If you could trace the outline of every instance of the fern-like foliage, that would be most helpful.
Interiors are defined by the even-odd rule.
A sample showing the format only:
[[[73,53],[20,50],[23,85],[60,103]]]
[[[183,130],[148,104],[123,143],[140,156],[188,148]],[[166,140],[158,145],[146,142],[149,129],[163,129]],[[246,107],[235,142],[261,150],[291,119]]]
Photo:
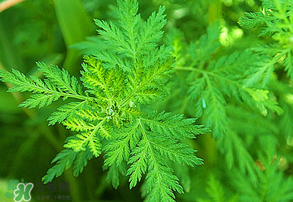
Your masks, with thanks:
[[[247,49],[239,51],[233,51],[226,53],[221,51],[221,47],[219,40],[221,32],[219,22],[210,25],[206,33],[197,40],[188,44],[180,51],[172,52],[178,59],[175,68],[183,80],[176,80],[182,87],[183,95],[181,111],[188,113],[192,116],[201,117],[204,124],[212,130],[212,134],[221,153],[226,161],[226,168],[231,169],[237,165],[243,175],[249,174],[250,179],[253,183],[257,183],[258,179],[257,172],[253,157],[249,150],[245,131],[249,131],[249,135],[254,129],[244,129],[238,121],[243,124],[249,120],[255,120],[250,114],[257,114],[261,117],[267,117],[271,114],[281,115],[284,111],[279,105],[275,98],[274,92],[266,88],[268,81],[273,82],[275,78],[271,71],[264,70],[264,64],[269,58],[255,53],[253,49]],[[255,69],[263,69],[260,81],[255,73]],[[270,134],[275,132],[274,128],[267,128],[266,133]],[[208,44],[207,47],[202,47],[202,44]],[[213,44],[209,49],[209,44]],[[262,129],[257,130],[262,132]]]
[[[292,8],[292,1],[264,0],[263,1],[263,11],[254,13],[245,13],[245,17],[240,18],[239,24],[244,27],[249,28],[256,27],[260,27],[261,29],[259,36],[265,36],[270,37],[274,40],[272,43],[265,45],[260,45],[256,47],[251,48],[263,58],[260,63],[260,66],[255,68],[250,72],[250,76],[247,80],[246,85],[252,85],[256,83],[261,81],[263,87],[269,82],[271,76],[275,69],[277,64],[281,62],[281,64],[287,72],[287,76],[292,80],[293,78],[292,53],[293,37],[292,39],[293,30],[292,21],[293,17]]]
[[[244,176],[238,175],[239,171],[235,170],[231,173],[233,176],[233,183],[236,185],[237,189],[241,190],[239,200],[244,201],[291,201],[293,197],[292,186],[293,181],[292,177],[285,176],[281,170],[282,162],[282,156],[276,155],[276,147],[275,145],[277,141],[275,137],[265,135],[260,137],[263,144],[264,152],[259,152],[257,161],[259,166],[257,173],[259,181],[255,184],[250,184],[251,182],[247,181]],[[258,187],[255,189],[252,187]]]
[[[236,202],[238,201],[238,197],[239,196],[235,195],[228,200],[226,196],[225,197],[226,193],[224,191],[223,187],[218,180],[217,181],[213,175],[211,175],[208,180],[208,187],[206,190],[209,196],[209,199],[200,199],[197,201],[202,202]]]
[[[275,111],[281,114],[282,110],[277,103],[270,99],[267,95],[269,92],[261,89],[249,88],[245,86],[246,77],[245,72],[245,68],[252,65],[250,60],[246,60],[249,58],[253,59],[254,56],[251,51],[246,51],[241,53],[235,52],[228,56],[224,55],[217,60],[212,60],[205,69],[189,67],[190,66],[177,67],[178,70],[183,71],[190,71],[188,78],[190,85],[189,90],[190,98],[196,101],[196,116],[202,116],[204,111],[207,114],[206,121],[207,126],[213,128],[213,133],[215,137],[222,138],[226,133],[229,126],[227,115],[225,107],[227,104],[226,97],[232,97],[242,102],[243,101],[252,107],[256,107],[265,115],[268,109]],[[221,88],[217,87],[221,85]]]
[[[70,98],[75,100],[59,107],[48,119],[50,126],[60,122],[68,129],[78,134],[66,139],[63,151],[51,162],[55,164],[42,179],[46,183],[59,176],[72,165],[74,176],[79,175],[87,164],[87,161],[104,153],[105,159],[104,169],[109,168],[108,177],[115,188],[119,185],[119,173],[129,176],[130,188],[135,187],[145,175],[145,187],[143,191],[146,196],[146,201],[175,201],[175,192],[184,193],[178,178],[174,173],[172,163],[191,166],[200,165],[204,162],[195,156],[195,150],[191,148],[185,143],[186,139],[192,139],[197,135],[207,131],[203,126],[195,125],[195,118],[186,119],[181,115],[172,114],[165,112],[157,112],[150,107],[146,108],[145,105],[160,101],[168,93],[167,82],[172,73],[174,59],[170,54],[170,47],[158,46],[156,42],[162,37],[163,33],[162,29],[166,22],[164,13],[164,7],[160,7],[158,12],[153,12],[146,22],[137,14],[138,8],[138,2],[134,0],[118,0],[118,23],[96,20],[96,24],[100,27],[98,31],[99,37],[105,44],[105,49],[96,51],[93,56],[85,56],[80,81],[76,78],[69,75],[67,71],[56,66],[49,66],[43,63],[36,63],[45,78],[28,77],[16,70],[9,72],[0,71],[1,81],[10,83],[14,86],[8,91],[33,92],[32,96],[19,105],[30,108],[46,106],[59,99],[66,99]],[[212,92],[206,96],[211,96]]]

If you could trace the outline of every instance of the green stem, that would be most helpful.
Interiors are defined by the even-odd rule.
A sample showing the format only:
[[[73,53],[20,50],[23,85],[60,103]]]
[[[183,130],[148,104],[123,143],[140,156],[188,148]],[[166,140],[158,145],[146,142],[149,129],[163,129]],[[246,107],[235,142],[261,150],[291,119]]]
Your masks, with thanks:
[[[240,88],[244,87],[240,84],[232,80],[218,74],[216,74],[212,72],[196,68],[190,67],[176,67],[174,68],[178,70],[189,71],[196,71],[202,74],[207,78],[207,75],[211,75],[210,76],[218,78],[224,80],[228,81],[228,82],[233,84],[239,87]]]
[[[211,134],[210,133],[201,137],[203,143],[202,144],[203,149],[204,153],[202,154],[205,160],[207,166],[212,166],[216,163],[217,157],[217,147],[216,142],[213,138]],[[212,72],[207,71],[203,69],[196,68],[190,67],[175,67],[176,70],[191,71],[195,71],[202,74],[205,78],[207,82],[207,85],[211,87],[209,88],[212,88],[209,77],[208,75],[216,77],[223,79],[228,80],[236,85],[240,86],[240,84],[219,75],[215,74]],[[200,155],[201,151],[201,149],[199,153]]]
[[[208,15],[208,22],[210,23],[214,23],[214,22],[219,20],[222,19],[222,1],[220,0],[209,0]]]

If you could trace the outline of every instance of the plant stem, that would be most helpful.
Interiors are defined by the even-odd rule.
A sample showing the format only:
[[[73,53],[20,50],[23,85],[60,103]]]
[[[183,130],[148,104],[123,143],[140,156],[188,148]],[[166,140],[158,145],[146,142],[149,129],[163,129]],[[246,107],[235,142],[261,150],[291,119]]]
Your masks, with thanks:
[[[15,5],[16,4],[20,3],[21,2],[25,0],[7,0],[1,3],[0,4],[0,12],[1,12]]]
[[[221,19],[222,17],[222,1],[220,0],[211,0],[209,1],[208,14],[208,22],[210,23],[214,23],[216,21]]]

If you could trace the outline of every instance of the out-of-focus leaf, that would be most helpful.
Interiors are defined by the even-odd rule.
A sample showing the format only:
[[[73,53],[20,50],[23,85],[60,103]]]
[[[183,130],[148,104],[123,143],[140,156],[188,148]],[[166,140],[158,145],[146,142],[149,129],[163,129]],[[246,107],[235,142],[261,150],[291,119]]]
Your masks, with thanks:
[[[0,87],[0,112],[18,112],[22,109],[17,107],[18,105],[16,101],[13,97],[11,93],[7,93],[6,90],[8,89],[4,87]]]
[[[15,46],[11,43],[12,39],[12,33],[10,29],[8,29],[8,28],[5,16],[1,14],[0,17],[0,61],[4,67],[8,67],[10,68],[12,67],[16,69],[21,69],[20,67],[22,66],[21,59]]]
[[[73,69],[79,60],[76,56],[78,51],[71,49],[70,45],[83,41],[85,38],[85,36],[90,36],[93,31],[94,23],[91,23],[90,18],[85,11],[80,1],[78,0],[54,0],[55,9],[58,22],[62,32],[65,43],[67,47],[67,53],[66,58],[64,63],[64,67],[71,72],[74,71]]]

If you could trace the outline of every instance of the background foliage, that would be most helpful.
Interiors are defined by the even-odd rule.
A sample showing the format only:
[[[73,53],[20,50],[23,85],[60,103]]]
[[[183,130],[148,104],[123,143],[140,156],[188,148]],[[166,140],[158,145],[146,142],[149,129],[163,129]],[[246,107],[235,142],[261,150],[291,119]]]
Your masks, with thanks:
[[[199,118],[197,122],[208,127],[213,131],[189,142],[192,147],[198,150],[197,155],[204,159],[205,164],[182,170],[176,172],[183,186],[185,194],[177,194],[176,201],[293,201],[292,164],[293,105],[292,71],[293,2],[289,0],[266,0],[262,1],[246,0],[239,1],[229,0],[178,0],[146,1],[140,0],[139,5],[139,12],[144,20],[161,5],[166,6],[167,23],[164,28],[165,32],[161,42],[173,47],[172,53],[176,58],[175,73],[172,78],[172,93],[159,104],[152,106],[159,111],[163,110]],[[28,0],[0,14],[0,68],[8,70],[12,68],[22,71],[27,75],[41,76],[37,70],[36,61],[59,65],[78,77],[83,54],[89,54],[94,50],[99,50],[102,45],[95,33],[96,28],[92,19],[115,20],[116,1],[82,0],[53,0]],[[6,94],[7,86],[0,84],[0,145],[1,158],[0,176],[4,183],[11,179],[23,179],[35,183],[39,182],[51,166],[50,162],[62,149],[63,142],[71,133],[61,125],[47,126],[47,118],[62,102],[37,110],[18,108],[18,104],[29,96],[24,93]],[[70,182],[71,196],[75,201],[142,201],[140,185],[130,190],[127,178],[120,179],[120,185],[116,191],[107,180],[106,172],[102,170],[103,158],[97,158],[90,160],[79,178],[73,177],[71,169],[56,180]],[[39,193],[33,192],[33,197]]]

